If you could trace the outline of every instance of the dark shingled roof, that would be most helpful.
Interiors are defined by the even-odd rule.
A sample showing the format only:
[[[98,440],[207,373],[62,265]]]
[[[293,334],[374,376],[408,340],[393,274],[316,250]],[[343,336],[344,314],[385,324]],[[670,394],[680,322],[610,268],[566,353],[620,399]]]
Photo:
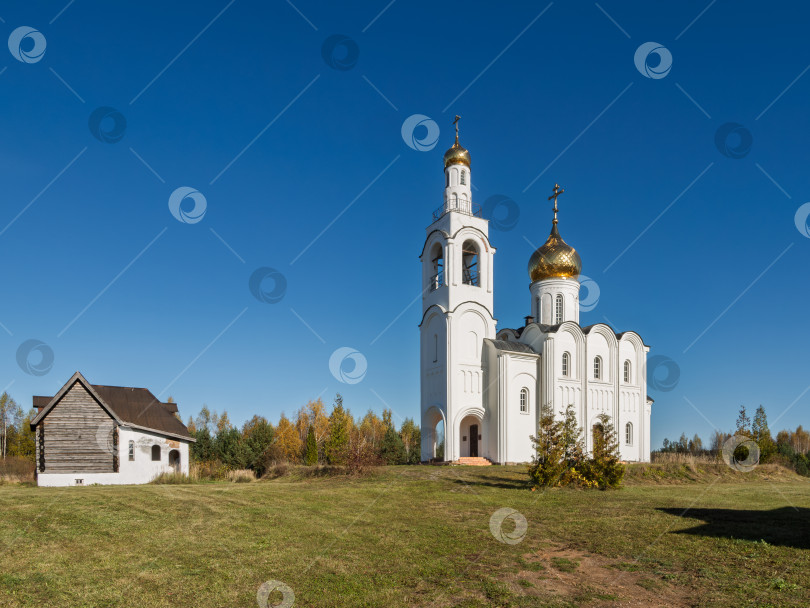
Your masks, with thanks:
[[[518,342],[488,339],[488,341],[492,343],[494,347],[500,350],[533,354],[537,354],[531,347],[525,344]]]
[[[186,426],[173,415],[178,411],[176,403],[163,403],[147,389],[143,388],[91,385],[93,389],[104,402],[123,422],[159,432],[184,437],[192,438]],[[53,397],[33,396],[33,407],[43,408],[49,404]]]

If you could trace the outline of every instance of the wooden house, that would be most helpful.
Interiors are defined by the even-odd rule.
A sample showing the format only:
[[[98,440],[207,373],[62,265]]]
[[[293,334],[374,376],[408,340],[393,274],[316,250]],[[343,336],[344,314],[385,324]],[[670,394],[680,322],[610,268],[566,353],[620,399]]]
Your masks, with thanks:
[[[176,404],[162,402],[146,388],[91,385],[78,370],[54,397],[34,396],[32,402],[38,413],[31,423],[36,439],[36,466],[38,486],[66,486],[100,484],[138,484],[147,483],[163,472],[189,473],[189,444],[194,441],[187,428],[176,415],[178,411]]]

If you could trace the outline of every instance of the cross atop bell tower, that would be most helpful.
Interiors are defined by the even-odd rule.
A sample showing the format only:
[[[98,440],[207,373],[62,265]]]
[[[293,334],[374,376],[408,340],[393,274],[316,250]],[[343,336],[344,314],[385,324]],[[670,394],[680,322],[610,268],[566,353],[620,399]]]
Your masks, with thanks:
[[[553,209],[554,215],[553,224],[557,225],[558,221],[557,216],[558,211],[557,200],[558,196],[565,192],[565,190],[560,188],[558,184],[555,183],[552,196],[548,197],[548,200],[554,200],[554,204]]]

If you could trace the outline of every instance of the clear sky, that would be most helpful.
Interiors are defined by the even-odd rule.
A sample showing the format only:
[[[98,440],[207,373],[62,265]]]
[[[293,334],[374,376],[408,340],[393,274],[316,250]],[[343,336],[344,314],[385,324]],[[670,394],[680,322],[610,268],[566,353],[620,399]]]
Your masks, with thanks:
[[[518,326],[529,310],[527,261],[551,229],[548,196],[556,181],[567,190],[560,200],[560,232],[582,255],[583,273],[598,285],[598,302],[580,320],[638,332],[661,363],[653,373],[652,445],[677,435],[731,428],[738,405],[765,405],[775,429],[809,422],[808,360],[810,240],[800,208],[810,199],[808,6],[800,2],[524,2],[338,2],[217,0],[185,3],[57,1],[3,3],[0,30],[11,42],[0,53],[0,173],[1,385],[27,407],[33,394],[52,394],[78,369],[93,383],[148,387],[163,398],[174,396],[185,419],[205,403],[239,422],[258,412],[274,420],[320,395],[329,403],[338,390],[355,415],[389,406],[401,417],[419,417],[420,253],[432,211],[442,202],[442,153],[452,142],[452,116],[461,114],[461,141],[471,152],[475,198],[505,219],[491,229],[495,258],[495,314],[500,327]],[[403,139],[402,124],[419,113],[440,129],[435,147],[427,122]],[[170,210],[171,193],[194,195]],[[330,371],[330,355],[350,358]]]

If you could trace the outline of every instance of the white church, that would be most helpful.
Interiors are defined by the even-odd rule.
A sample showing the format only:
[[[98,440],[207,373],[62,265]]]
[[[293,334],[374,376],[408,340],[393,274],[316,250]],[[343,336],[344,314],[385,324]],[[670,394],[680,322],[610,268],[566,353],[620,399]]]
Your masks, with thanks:
[[[593,426],[600,414],[610,415],[619,437],[621,458],[626,461],[650,461],[650,422],[652,399],[647,396],[646,361],[649,348],[634,331],[618,333],[602,322],[583,327],[579,323],[580,255],[559,236],[557,196],[563,192],[555,184],[552,228],[547,241],[528,259],[530,313],[523,327],[497,329],[493,306],[495,249],[489,238],[487,222],[472,202],[470,153],[458,143],[458,125],[455,143],[444,155],[445,188],[443,205],[434,214],[422,252],[423,313],[421,323],[421,402],[422,460],[436,459],[440,440],[444,440],[443,460],[468,464],[501,464],[530,462],[535,454],[531,436],[537,434],[541,405],[551,404],[557,416],[573,403],[588,451],[593,447]]]

